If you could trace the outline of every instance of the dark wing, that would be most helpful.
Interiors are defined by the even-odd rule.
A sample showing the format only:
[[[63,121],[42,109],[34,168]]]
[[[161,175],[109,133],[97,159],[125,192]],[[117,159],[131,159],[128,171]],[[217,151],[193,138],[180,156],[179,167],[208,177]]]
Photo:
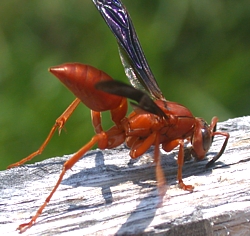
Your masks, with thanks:
[[[102,81],[96,84],[95,87],[96,89],[112,94],[124,97],[129,98],[139,103],[138,104],[132,103],[131,103],[134,108],[138,108],[145,111],[156,115],[162,118],[168,119],[168,117],[156,104],[150,97],[148,94],[131,86],[121,82],[119,81],[112,80],[108,81]]]
[[[143,88],[150,92],[150,93],[154,99],[165,99],[161,91],[147,62],[137,36],[130,17],[127,11],[123,5],[120,0],[92,0],[104,19],[107,24],[117,39],[120,57],[125,70],[126,75],[129,79],[131,84],[136,88],[141,89]]]

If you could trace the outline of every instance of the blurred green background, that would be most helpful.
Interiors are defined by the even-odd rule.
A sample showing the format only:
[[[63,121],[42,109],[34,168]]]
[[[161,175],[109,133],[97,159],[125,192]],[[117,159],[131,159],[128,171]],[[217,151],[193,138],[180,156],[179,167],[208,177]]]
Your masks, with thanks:
[[[65,62],[80,62],[92,65],[107,72],[115,79],[127,81],[118,56],[116,41],[96,9],[91,0],[28,0],[24,1],[12,0],[1,0],[0,7],[0,169],[4,169],[8,165],[21,159],[37,149],[44,140],[56,119],[73,100],[73,95],[54,77],[46,70],[51,66],[57,65]],[[143,48],[149,63],[166,98],[181,103],[190,108],[194,115],[203,117],[209,122],[214,115],[218,116],[221,121],[234,117],[249,115],[250,111],[249,99],[250,79],[250,5],[248,0],[188,0],[184,1],[162,0],[139,0],[133,1],[123,0],[132,18]],[[66,125],[67,132],[62,131],[60,137],[56,134],[42,155],[33,160],[37,161],[54,156],[59,156],[75,152],[93,136],[89,110],[81,104]],[[112,126],[107,114],[104,117],[106,127]]]

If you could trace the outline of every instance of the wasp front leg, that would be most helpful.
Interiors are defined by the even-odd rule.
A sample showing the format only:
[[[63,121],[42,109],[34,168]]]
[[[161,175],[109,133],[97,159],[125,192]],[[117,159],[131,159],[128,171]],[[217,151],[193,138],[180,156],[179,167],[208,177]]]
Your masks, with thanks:
[[[178,165],[177,178],[179,187],[184,190],[190,191],[192,192],[194,188],[192,185],[185,185],[182,179],[182,170],[184,162],[184,140],[179,140],[179,150],[177,160]]]
[[[182,139],[177,139],[170,142],[164,143],[162,144],[162,148],[167,152],[169,152],[179,145],[179,150],[177,160],[178,168],[177,175],[177,179],[179,187],[180,188],[184,190],[191,191],[193,191],[194,187],[191,185],[185,185],[182,179],[182,170],[184,162],[184,140]]]

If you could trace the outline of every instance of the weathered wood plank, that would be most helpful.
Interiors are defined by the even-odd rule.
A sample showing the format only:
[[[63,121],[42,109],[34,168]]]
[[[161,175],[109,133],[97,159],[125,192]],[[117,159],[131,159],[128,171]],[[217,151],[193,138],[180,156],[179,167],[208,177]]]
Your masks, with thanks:
[[[152,150],[133,163],[128,154],[129,150],[122,146],[115,149],[102,151],[98,150],[90,151],[66,175],[61,185],[35,225],[23,235],[77,235],[107,235],[142,234],[149,235],[153,234],[176,235],[225,235],[229,232],[233,235],[246,232],[250,229],[250,156],[249,152],[250,144],[250,117],[243,117],[219,123],[218,128],[229,132],[231,136],[225,153],[212,169],[205,170],[206,160],[199,162],[190,161],[185,164],[183,172],[185,183],[194,185],[195,189],[193,193],[186,192],[177,188],[176,183],[176,175],[177,167],[175,159],[177,149],[169,154],[162,152],[162,160],[168,183],[168,190],[162,207],[157,209],[158,199],[155,178],[155,171],[151,161]],[[63,163],[69,156],[51,158],[33,165],[27,165],[17,168],[0,172],[0,223],[1,235],[19,235],[15,229],[20,223],[27,222],[43,202],[56,182]],[[215,138],[215,142],[209,153],[208,158],[212,157],[221,147],[224,138]]]

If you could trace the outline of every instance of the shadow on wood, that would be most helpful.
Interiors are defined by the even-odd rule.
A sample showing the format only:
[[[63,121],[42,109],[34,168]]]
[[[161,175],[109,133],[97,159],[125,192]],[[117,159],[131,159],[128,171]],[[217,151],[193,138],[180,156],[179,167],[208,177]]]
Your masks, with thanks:
[[[96,150],[88,152],[65,176],[64,180],[46,208],[33,227],[22,235],[76,235],[121,235],[142,234],[149,235],[154,234],[161,235],[210,235],[243,234],[249,231],[250,227],[250,173],[250,156],[249,152],[250,144],[250,117],[241,117],[218,124],[218,129],[229,132],[230,136],[229,142],[225,152],[217,163],[210,169],[205,169],[206,159],[200,162],[189,161],[185,163],[183,171],[184,180],[186,184],[191,184],[195,186],[194,192],[190,193],[179,189],[176,185],[177,164],[175,158],[177,154],[177,149],[170,153],[162,152],[162,163],[168,183],[168,189],[162,208],[157,208],[158,198],[155,177],[155,170],[151,158],[153,149],[137,160],[130,160],[129,151],[123,145],[115,149],[102,151]],[[19,235],[15,228],[21,223],[27,222],[43,202],[55,184],[63,164],[70,156],[65,156],[48,159],[42,162],[0,172],[0,221],[1,235]],[[219,150],[223,142],[223,138],[216,137],[208,156],[208,160]]]

